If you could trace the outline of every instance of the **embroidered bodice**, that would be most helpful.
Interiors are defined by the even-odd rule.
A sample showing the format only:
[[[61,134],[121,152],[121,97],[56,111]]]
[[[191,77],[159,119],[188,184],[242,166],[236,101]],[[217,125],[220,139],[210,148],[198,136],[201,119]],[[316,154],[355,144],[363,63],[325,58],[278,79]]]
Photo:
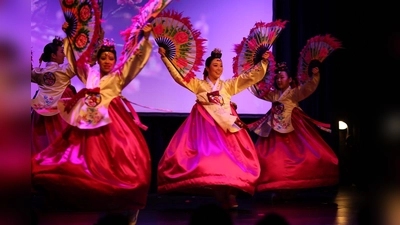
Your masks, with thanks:
[[[233,78],[223,81],[219,79],[215,85],[213,85],[206,80],[195,78],[191,79],[187,83],[167,58],[163,56],[162,60],[166,66],[172,77],[177,83],[194,93],[196,96],[196,100],[201,103],[219,125],[226,130],[233,132],[239,131],[237,130],[241,129],[233,125],[237,118],[236,116],[231,115],[231,108],[230,104],[232,96],[244,90],[262,79],[266,71],[268,64],[268,62],[263,61],[254,66],[252,69]],[[218,91],[221,104],[215,104],[211,102],[207,94],[214,91]]]
[[[85,89],[87,89],[84,96],[74,106],[70,112],[65,112],[65,104],[68,100],[59,103],[60,112],[63,118],[70,124],[78,127],[82,129],[93,129],[107,124],[111,122],[108,115],[108,107],[113,98],[120,97],[123,89],[136,77],[146,64],[151,54],[152,45],[150,41],[145,39],[141,41],[140,46],[142,52],[141,56],[132,55],[121,69],[113,72],[105,76],[101,77],[99,71],[92,68],[88,65],[77,73],[82,74],[82,79],[85,85]]]
[[[280,90],[274,90],[267,94],[263,99],[264,100],[272,102],[272,106],[265,119],[254,131],[256,133],[261,136],[268,136],[271,128],[281,133],[288,133],[294,130],[291,121],[291,115],[294,108],[299,108],[299,102],[303,100],[309,96],[315,91],[318,86],[320,79],[320,73],[313,75],[307,82],[300,86],[294,88],[288,87],[285,91],[281,92]]]

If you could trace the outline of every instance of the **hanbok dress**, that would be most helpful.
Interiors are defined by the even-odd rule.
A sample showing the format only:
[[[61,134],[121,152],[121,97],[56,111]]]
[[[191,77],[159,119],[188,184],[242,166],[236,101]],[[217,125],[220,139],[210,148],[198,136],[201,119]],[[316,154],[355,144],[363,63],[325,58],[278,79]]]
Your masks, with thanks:
[[[33,155],[40,152],[56,139],[68,125],[60,116],[57,105],[58,101],[62,98],[66,98],[73,97],[76,93],[75,87],[71,85],[71,80],[76,74],[76,69],[74,65],[74,58],[72,50],[67,39],[64,39],[64,51],[69,63],[60,66],[57,62],[46,62],[45,67],[42,68],[38,67],[31,70],[31,82],[38,84],[38,89],[34,97],[31,101],[31,154]]]
[[[268,93],[263,99],[272,103],[272,107],[263,118],[249,125],[249,129],[257,134],[258,138],[255,144],[257,151],[261,167],[261,171],[260,176],[257,182],[257,192],[261,192],[270,190],[311,188],[336,185],[339,181],[339,176],[338,159],[335,153],[331,148],[324,140],[320,134],[318,128],[329,132],[329,124],[322,123],[311,118],[299,107],[299,102],[311,95],[316,89],[320,80],[320,74],[316,73],[307,82],[294,88],[289,87],[282,92],[276,89]]]
[[[72,99],[63,99],[58,103],[60,114],[70,125],[55,142],[32,159],[32,186],[43,193],[49,193],[53,199],[59,200],[66,204],[76,207],[94,210],[107,209],[141,209],[145,207],[151,179],[151,160],[148,146],[140,128],[146,129],[127,99],[120,95],[122,91],[139,73],[147,63],[151,53],[152,45],[149,40],[143,40],[140,44],[142,55],[132,55],[120,70],[113,71],[102,77],[98,71],[88,66],[84,69],[85,73],[81,76],[86,88],[77,93],[78,98]],[[127,112],[127,107],[131,112]]]
[[[194,78],[187,82],[164,56],[162,59],[172,77],[177,83],[195,94],[196,101],[189,115],[178,129],[170,141],[158,164],[157,177],[159,194],[178,192],[197,194],[212,195],[214,186],[228,186],[250,194],[254,194],[256,182],[260,173],[260,168],[257,153],[252,140],[247,130],[243,129],[243,125],[231,103],[231,97],[239,93],[262,79],[269,63],[263,61],[257,64],[249,71],[229,80],[218,80],[214,85],[208,79],[204,80]]]

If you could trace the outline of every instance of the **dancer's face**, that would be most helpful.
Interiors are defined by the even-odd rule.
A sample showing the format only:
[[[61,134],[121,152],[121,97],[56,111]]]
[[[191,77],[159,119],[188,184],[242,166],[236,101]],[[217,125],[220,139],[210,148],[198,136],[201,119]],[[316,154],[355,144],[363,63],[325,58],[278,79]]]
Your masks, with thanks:
[[[212,60],[210,66],[206,68],[208,72],[209,79],[212,80],[216,80],[220,78],[223,72],[223,67],[222,60],[218,58],[216,58]]]
[[[57,52],[55,53],[56,54],[52,53],[52,58],[51,60],[59,64],[63,64],[64,62],[65,56],[64,52],[64,48],[62,46],[58,46]]]
[[[285,71],[281,71],[276,75],[275,80],[276,84],[279,89],[284,91],[285,90],[289,87],[291,82],[292,82],[292,77],[291,79]]]
[[[100,69],[101,74],[103,74],[104,75],[109,73],[114,67],[116,62],[116,58],[114,54],[111,52],[106,51],[106,52],[101,53],[100,58],[99,56],[98,62]]]

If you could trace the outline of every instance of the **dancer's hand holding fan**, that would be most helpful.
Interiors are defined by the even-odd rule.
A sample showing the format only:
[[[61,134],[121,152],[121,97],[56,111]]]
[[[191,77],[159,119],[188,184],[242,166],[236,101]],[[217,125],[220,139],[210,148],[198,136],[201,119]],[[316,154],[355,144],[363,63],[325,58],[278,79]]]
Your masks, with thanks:
[[[300,53],[297,69],[297,78],[301,86],[303,84],[310,79],[310,73],[309,71],[313,68],[309,68],[313,62],[321,63],[335,50],[342,47],[342,45],[340,41],[328,34],[326,35],[318,35],[310,38],[307,42]]]
[[[139,13],[132,18],[132,25],[125,30],[121,32],[121,34],[125,42],[122,51],[122,55],[120,58],[120,63],[114,68],[120,68],[124,63],[127,60],[133,55],[139,42],[140,42],[143,37],[143,32],[142,30],[146,24],[151,23],[164,9],[173,0],[149,0],[139,11]]]
[[[235,53],[237,54],[233,59],[233,67],[234,77],[249,69],[256,64],[261,61],[263,53],[269,50],[279,36],[281,32],[285,27],[285,24],[289,21],[283,21],[278,19],[278,20],[268,23],[263,22],[259,22],[255,23],[254,27],[250,30],[249,35],[241,41],[241,43],[234,46]],[[273,85],[274,79],[275,61],[273,55],[269,53],[269,65],[266,74],[262,80],[256,84],[248,88],[251,93],[257,97],[260,98],[269,92],[270,89]]]
[[[68,24],[66,31],[67,37],[72,47],[77,65],[82,65],[85,63],[92,61],[92,56],[101,37],[101,24],[102,4],[102,0],[99,6],[99,0],[59,0],[65,19]]]
[[[201,66],[203,62],[203,57],[205,52],[204,43],[205,39],[200,38],[200,32],[194,29],[188,17],[183,17],[182,14],[172,10],[161,12],[152,22],[153,28],[152,33],[157,44],[165,50],[165,55],[180,73],[184,80],[188,81],[195,76],[194,71],[199,71],[199,66]]]

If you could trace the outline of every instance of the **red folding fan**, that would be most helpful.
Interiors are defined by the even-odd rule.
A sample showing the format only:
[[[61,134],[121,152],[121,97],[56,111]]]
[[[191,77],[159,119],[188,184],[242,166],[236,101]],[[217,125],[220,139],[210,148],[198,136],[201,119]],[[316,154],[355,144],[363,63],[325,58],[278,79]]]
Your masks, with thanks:
[[[83,63],[90,62],[92,58],[93,53],[98,45],[99,39],[101,39],[101,24],[102,0],[59,0],[66,21],[69,25],[66,31],[67,37],[72,47],[75,57],[76,61],[78,65]],[[99,6],[99,1],[101,3]]]
[[[308,40],[306,44],[303,48],[301,52],[298,60],[297,73],[297,77],[300,85],[305,83],[310,77],[309,70],[309,66],[312,61],[317,61],[321,63],[335,50],[342,47],[342,45],[340,41],[328,34],[326,35],[318,35],[313,37]]]
[[[152,33],[158,45],[166,50],[166,56],[180,73],[183,78],[187,81],[194,77],[195,77],[194,71],[199,71],[199,66],[203,65],[203,58],[205,51],[204,42],[206,40],[200,37],[200,31],[194,29],[188,17],[183,17],[182,14],[172,10],[164,11],[152,21],[153,28]]]
[[[262,60],[262,56],[265,52],[269,50],[279,36],[281,32],[285,28],[285,24],[289,21],[283,21],[279,19],[270,23],[260,22],[255,23],[254,27],[250,30],[249,35],[241,41],[241,43],[234,46],[234,49],[237,55],[233,59],[233,67],[234,77],[249,69],[255,65]],[[251,93],[257,97],[261,98],[266,94],[267,94],[273,85],[274,79],[275,62],[274,58],[272,54],[270,54],[269,61],[269,65],[266,74],[262,80],[256,84],[248,88]]]

